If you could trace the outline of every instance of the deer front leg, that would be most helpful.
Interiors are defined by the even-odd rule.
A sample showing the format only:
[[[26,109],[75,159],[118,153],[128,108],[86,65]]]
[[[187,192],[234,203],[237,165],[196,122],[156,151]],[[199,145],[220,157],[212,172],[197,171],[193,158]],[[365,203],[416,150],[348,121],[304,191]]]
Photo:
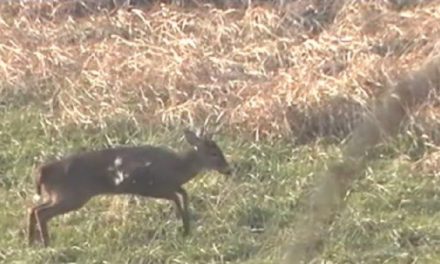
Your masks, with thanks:
[[[182,202],[179,196],[179,194],[181,195],[180,189],[179,191],[177,191],[172,195],[171,200],[173,200],[176,206],[176,211],[178,216],[181,217],[183,224],[183,236],[185,236],[189,235],[190,231],[189,215],[187,209],[185,205],[185,199],[186,199],[184,195],[182,195]]]
[[[186,191],[181,187],[180,186],[176,193],[181,195],[181,199],[178,200],[181,202],[182,212],[182,219],[184,227],[184,236],[186,236],[190,234],[190,226],[189,207],[188,196]]]

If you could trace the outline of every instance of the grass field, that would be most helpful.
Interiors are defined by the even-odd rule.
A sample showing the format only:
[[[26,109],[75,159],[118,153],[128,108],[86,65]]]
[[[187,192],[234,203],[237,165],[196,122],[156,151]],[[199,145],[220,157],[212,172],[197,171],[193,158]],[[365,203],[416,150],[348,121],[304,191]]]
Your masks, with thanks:
[[[287,18],[289,14],[267,6],[233,10],[204,9],[184,10],[170,6],[119,11],[112,15],[98,12],[79,17],[57,16],[57,12],[72,12],[57,6],[6,4],[0,6],[0,104],[0,263],[279,263],[297,228],[295,219],[307,210],[301,199],[311,192],[316,181],[331,163],[340,159],[342,142],[329,137],[344,138],[368,104],[380,97],[400,75],[418,66],[438,48],[440,14],[438,1],[427,1],[422,6],[408,5],[396,11],[383,1],[326,1],[334,4],[321,10],[332,19],[323,19],[324,28],[316,28],[306,23],[297,25]],[[346,207],[340,211],[324,239],[315,263],[440,263],[440,178],[437,165],[440,157],[437,145],[438,105],[435,98],[414,113],[413,120],[427,130],[423,138],[407,132],[373,150],[367,168],[346,197]],[[190,198],[192,236],[181,238],[181,221],[176,218],[173,205],[168,202],[126,196],[96,197],[80,210],[54,219],[49,224],[52,245],[48,248],[27,246],[27,212],[32,205],[35,192],[33,169],[42,162],[76,151],[123,144],[159,144],[182,150],[188,147],[182,136],[183,127],[200,127],[207,119],[211,128],[221,128],[216,138],[235,169],[235,175],[227,177],[212,172],[201,175],[186,185]]]
[[[302,193],[307,191],[317,174],[340,155],[338,146],[321,143],[296,148],[286,140],[254,143],[219,135],[218,139],[227,156],[236,167],[236,174],[229,178],[213,173],[204,174],[187,185],[190,193],[193,234],[185,240],[180,235],[181,222],[175,218],[174,209],[171,203],[142,199],[131,199],[125,196],[95,198],[79,211],[54,219],[50,225],[53,244],[49,249],[27,246],[26,214],[34,193],[32,169],[38,160],[82,149],[98,148],[112,144],[169,144],[178,150],[186,147],[179,130],[159,132],[122,121],[102,130],[69,128],[52,135],[45,133],[36,111],[10,110],[3,113],[0,121],[2,134],[1,177],[1,193],[2,207],[0,218],[2,234],[0,241],[0,259],[2,263],[277,263],[282,249],[292,234],[293,218],[304,210],[297,202]],[[347,200],[348,206],[337,218],[330,231],[321,259],[341,263],[436,263],[440,257],[440,236],[439,209],[440,179],[437,174],[424,174],[413,168],[411,146],[402,139],[391,147],[386,147],[378,161],[372,163],[361,181],[356,183]]]
[[[187,185],[190,193],[193,234],[184,240],[180,235],[181,222],[175,218],[172,204],[153,200],[133,199],[125,196],[96,198],[79,211],[57,218],[50,223],[53,246],[47,249],[26,246],[26,212],[35,193],[32,176],[32,166],[40,159],[87,148],[98,148],[112,144],[139,144],[143,143],[168,144],[177,149],[186,147],[178,130],[158,132],[145,127],[138,127],[124,121],[102,130],[67,129],[51,136],[46,134],[35,111],[9,110],[1,116],[2,145],[1,168],[2,208],[0,218],[0,226],[3,234],[0,239],[1,259],[2,263],[277,263],[280,251],[290,236],[293,225],[292,220],[296,214],[301,214],[302,208],[297,203],[298,199],[308,188],[316,174],[339,156],[338,146],[323,143],[300,147],[295,147],[285,141],[277,141],[253,143],[222,136],[218,137],[220,144],[237,170],[236,175],[229,178],[213,173],[203,175]],[[334,263],[436,263],[440,257],[440,235],[439,210],[440,178],[435,174],[422,174],[411,168],[410,145],[402,140],[394,146],[386,148],[379,161],[373,162],[362,180],[357,182],[347,200],[348,206],[332,225],[321,259],[330,260]]]

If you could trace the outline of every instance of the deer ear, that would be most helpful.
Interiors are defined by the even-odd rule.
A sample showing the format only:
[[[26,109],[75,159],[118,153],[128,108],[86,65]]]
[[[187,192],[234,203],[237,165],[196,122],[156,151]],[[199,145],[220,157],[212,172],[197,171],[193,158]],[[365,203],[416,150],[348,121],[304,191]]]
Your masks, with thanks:
[[[187,129],[184,130],[184,135],[186,140],[190,145],[195,146],[199,145],[200,141],[200,138],[193,132]]]

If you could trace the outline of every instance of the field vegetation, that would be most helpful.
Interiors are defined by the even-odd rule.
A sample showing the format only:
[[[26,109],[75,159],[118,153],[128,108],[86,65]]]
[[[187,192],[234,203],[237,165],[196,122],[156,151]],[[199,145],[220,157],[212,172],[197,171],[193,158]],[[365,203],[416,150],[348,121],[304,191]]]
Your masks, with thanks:
[[[228,2],[205,2],[182,7],[173,4],[133,1],[134,6],[115,5],[105,1],[84,1],[60,1],[12,1],[0,4],[0,198],[0,263],[279,263],[298,227],[294,219],[308,210],[302,199],[313,190],[314,182],[331,163],[341,158],[341,147],[362,118],[409,72],[418,69],[440,51],[440,1],[354,0],[297,0],[284,3],[254,3],[250,6]],[[401,126],[397,137],[378,146],[370,152],[367,168],[345,197],[346,207],[337,214],[319,248],[314,263],[440,263],[440,203],[438,95],[435,90],[425,103],[408,113],[410,118]],[[54,219],[49,224],[52,245],[48,248],[27,246],[27,210],[33,205],[35,168],[42,162],[81,150],[97,149],[122,144],[160,144],[181,150],[189,147],[184,141],[182,131],[185,127],[197,128],[205,125],[209,130],[217,130],[216,138],[235,169],[235,175],[227,177],[212,172],[204,174],[186,185],[190,196],[192,235],[182,239],[180,232],[181,222],[175,216],[173,205],[168,202],[128,196],[97,197],[80,210]]]

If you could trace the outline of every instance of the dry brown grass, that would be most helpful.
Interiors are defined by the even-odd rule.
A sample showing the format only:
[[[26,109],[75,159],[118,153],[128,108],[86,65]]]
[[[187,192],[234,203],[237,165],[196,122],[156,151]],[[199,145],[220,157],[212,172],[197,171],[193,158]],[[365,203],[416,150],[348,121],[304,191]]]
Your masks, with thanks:
[[[46,124],[53,128],[72,124],[105,126],[110,118],[122,118],[153,125],[201,124],[208,120],[225,124],[230,130],[257,137],[296,136],[301,143],[322,135],[343,138],[355,127],[355,132],[346,149],[348,157],[363,156],[367,148],[381,141],[382,132],[395,133],[411,105],[411,127],[421,126],[417,131],[435,139],[438,120],[438,97],[435,92],[429,101],[419,106],[428,94],[429,80],[438,84],[438,61],[405,79],[401,77],[418,68],[433,54],[438,54],[440,1],[427,1],[422,5],[399,6],[404,2],[392,1],[311,1],[300,2],[314,4],[312,10],[296,1],[282,10],[263,5],[247,9],[218,9],[203,7],[186,11],[166,5],[147,8],[120,9],[115,12],[99,11],[85,15],[68,5],[37,4],[33,5],[7,4],[0,6],[0,71],[0,94],[8,108],[36,104],[42,111]],[[311,211],[298,215],[301,241],[292,250],[295,256],[312,258],[325,236],[327,226],[343,204],[343,200],[357,174],[362,171],[364,163],[346,160],[332,165],[313,193]],[[378,97],[386,99],[374,109],[374,115],[360,126],[355,126],[358,119]],[[432,173],[438,158],[438,153],[434,153],[413,166]],[[396,87],[396,94],[404,100],[399,102],[389,94],[388,87]]]
[[[329,224],[333,222],[337,213],[345,204],[344,199],[358,175],[365,170],[366,153],[374,146],[388,138],[394,136],[399,129],[401,123],[410,116],[412,112],[425,103],[429,96],[434,94],[436,98],[440,85],[440,56],[436,53],[419,70],[409,73],[405,76],[391,89],[389,94],[376,104],[371,114],[366,115],[362,123],[355,128],[353,134],[344,150],[343,162],[338,162],[330,166],[317,186],[316,191],[312,196],[310,202],[310,208],[306,214],[298,216],[300,222],[296,224],[295,241],[289,253],[288,263],[299,263],[304,260],[311,261],[321,249],[321,245],[328,230]],[[432,162],[437,160],[435,153],[419,162],[419,167],[425,171],[432,170]]]
[[[263,5],[248,9],[218,9],[204,7],[185,11],[166,5],[128,10],[124,7],[111,14],[103,11],[87,16],[67,16],[76,12],[62,4],[1,4],[0,9],[0,95],[9,103],[18,95],[27,97],[26,103],[35,102],[44,103],[46,120],[49,126],[72,124],[96,124],[104,126],[109,118],[122,118],[153,125],[201,124],[209,117],[212,122],[219,120],[233,130],[256,136],[295,136],[307,138],[330,135],[344,137],[370,102],[384,93],[388,84],[405,72],[418,66],[432,51],[439,36],[440,13],[439,1],[433,1],[398,12],[386,1],[330,1],[308,1],[316,6],[312,21],[324,23],[317,31],[303,20],[293,19],[299,15],[307,19],[307,12],[295,2],[281,10]],[[328,19],[321,19],[318,15],[324,13]]]

